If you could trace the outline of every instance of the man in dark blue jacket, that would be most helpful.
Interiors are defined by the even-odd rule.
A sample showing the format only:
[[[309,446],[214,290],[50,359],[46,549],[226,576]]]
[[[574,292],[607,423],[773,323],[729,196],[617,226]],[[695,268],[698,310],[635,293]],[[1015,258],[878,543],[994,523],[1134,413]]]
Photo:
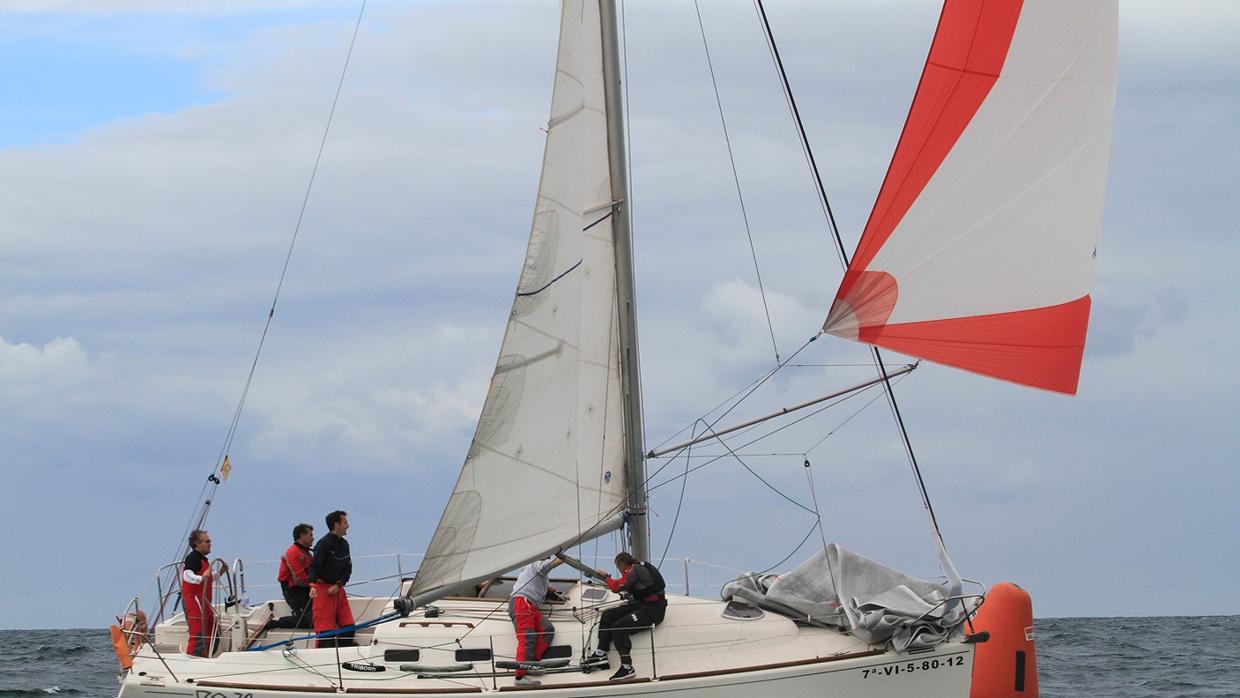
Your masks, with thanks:
[[[347,512],[338,510],[327,514],[326,521],[329,533],[321,538],[315,547],[309,570],[310,597],[313,601],[313,625],[316,634],[354,625],[355,621],[349,605],[345,587],[351,575],[352,569],[349,545],[345,537],[349,527]],[[319,638],[318,647],[349,646],[354,644],[352,631],[328,638]]]

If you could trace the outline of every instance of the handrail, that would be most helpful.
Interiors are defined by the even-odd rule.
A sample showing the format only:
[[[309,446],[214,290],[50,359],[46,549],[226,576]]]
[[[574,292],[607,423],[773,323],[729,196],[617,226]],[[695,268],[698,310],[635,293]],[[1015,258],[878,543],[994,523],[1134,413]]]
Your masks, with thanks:
[[[232,567],[232,574],[236,577],[240,592],[238,599],[244,603],[248,601],[248,591],[246,586],[245,571],[245,566],[242,558],[239,557],[234,560]]]
[[[216,558],[210,565],[214,572],[214,577],[213,581],[216,591],[226,591],[222,605],[225,611],[231,606],[239,602],[236,592],[236,582],[232,575],[227,562],[221,558]]]
[[[140,609],[140,596],[135,596],[123,610],[117,620],[122,620],[129,614],[130,610],[139,611]]]
[[[169,589],[165,592],[162,584],[162,575],[166,569],[181,566],[181,561],[174,561],[158,567],[155,571],[155,579],[157,588],[158,604],[152,625],[154,627],[163,621],[168,601],[172,596],[175,591],[179,591],[178,585],[174,583],[170,585]]]

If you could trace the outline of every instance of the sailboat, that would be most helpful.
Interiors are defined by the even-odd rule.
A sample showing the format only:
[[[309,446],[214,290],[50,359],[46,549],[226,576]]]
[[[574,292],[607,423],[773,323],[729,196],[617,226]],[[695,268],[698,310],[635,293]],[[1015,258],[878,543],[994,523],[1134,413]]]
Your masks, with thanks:
[[[210,657],[188,656],[185,614],[157,615],[153,632],[145,633],[133,613],[119,635],[122,697],[268,698],[335,693],[366,695],[438,695],[529,690],[555,696],[662,694],[731,697],[767,690],[786,696],[926,696],[1037,695],[1036,669],[1028,595],[1012,584],[966,593],[936,529],[934,534],[945,582],[918,581],[832,543],[778,581],[737,580],[720,601],[669,594],[665,622],[634,636],[635,679],[612,683],[580,661],[596,641],[599,612],[620,602],[608,588],[586,579],[556,582],[560,594],[545,607],[557,630],[548,653],[528,667],[541,673],[539,686],[514,686],[515,637],[506,610],[510,570],[617,531],[635,558],[649,559],[639,372],[616,14],[613,0],[564,0],[545,153],[529,242],[496,366],[465,462],[419,568],[391,598],[353,597],[356,646],[321,647],[304,631],[269,628],[268,620],[288,609],[281,601],[250,605],[233,592],[215,595],[219,630]],[[1076,391],[1088,321],[1095,249],[1099,237],[1114,97],[1117,20],[1116,0],[947,0],[891,167],[820,332],[1008,381],[1064,393]],[[223,565],[218,584],[236,585]]]

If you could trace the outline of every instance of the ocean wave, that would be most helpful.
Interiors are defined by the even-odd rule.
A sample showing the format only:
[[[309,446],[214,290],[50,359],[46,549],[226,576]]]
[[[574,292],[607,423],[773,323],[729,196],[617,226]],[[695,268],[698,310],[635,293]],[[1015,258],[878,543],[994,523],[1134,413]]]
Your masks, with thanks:
[[[68,695],[82,695],[86,692],[73,688],[62,688],[58,686],[53,686],[48,688],[4,689],[0,689],[0,698],[19,698],[29,696]]]
[[[13,652],[6,659],[34,660],[61,659],[84,655],[94,652],[98,649],[79,644],[64,646],[56,646],[43,644],[30,649]]]

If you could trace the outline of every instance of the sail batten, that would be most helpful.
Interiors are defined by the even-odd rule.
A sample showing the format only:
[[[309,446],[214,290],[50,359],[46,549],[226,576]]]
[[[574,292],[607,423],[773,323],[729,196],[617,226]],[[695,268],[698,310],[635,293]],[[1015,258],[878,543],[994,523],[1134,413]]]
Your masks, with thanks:
[[[1115,88],[1117,13],[1115,0],[949,0],[946,4],[902,135],[869,219],[823,328],[827,332],[1001,379],[1067,393],[1075,393],[1085,341],[1105,185]]]
[[[598,2],[563,2],[560,38],[542,170],[527,249],[499,356],[474,437],[457,482],[408,595],[424,599],[489,578],[578,541],[614,530],[625,502],[624,431],[617,328],[617,295],[612,213],[599,214],[613,205],[603,86],[601,29]]]

